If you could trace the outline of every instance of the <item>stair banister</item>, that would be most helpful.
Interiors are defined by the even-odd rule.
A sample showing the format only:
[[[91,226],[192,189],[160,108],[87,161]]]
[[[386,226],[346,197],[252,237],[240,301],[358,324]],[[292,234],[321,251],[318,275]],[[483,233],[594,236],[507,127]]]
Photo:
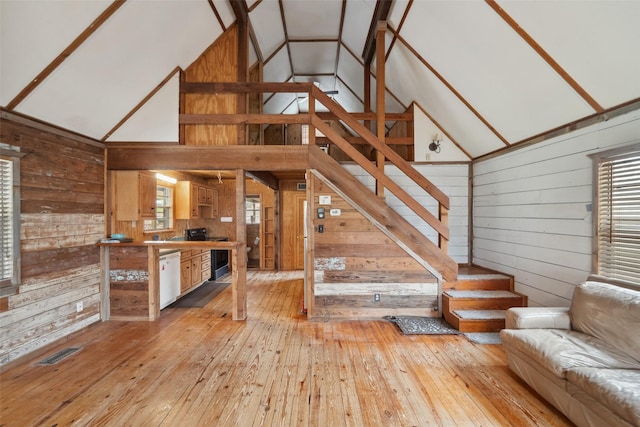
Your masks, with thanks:
[[[382,153],[389,160],[417,184],[427,192],[446,208],[450,209],[449,197],[445,194],[401,157],[401,156],[387,145],[380,142],[374,134],[355,119],[342,107],[336,103],[327,95],[319,89],[314,86],[311,89],[311,94],[320,102],[339,118],[337,119],[343,122],[352,129],[374,148]]]
[[[449,240],[449,229],[437,218],[430,212],[420,204],[394,181],[386,175],[375,165],[334,130],[315,115],[314,114],[311,118],[311,123],[330,139],[335,144],[378,181],[382,183],[384,187],[388,188],[391,192],[423,219],[444,239]]]

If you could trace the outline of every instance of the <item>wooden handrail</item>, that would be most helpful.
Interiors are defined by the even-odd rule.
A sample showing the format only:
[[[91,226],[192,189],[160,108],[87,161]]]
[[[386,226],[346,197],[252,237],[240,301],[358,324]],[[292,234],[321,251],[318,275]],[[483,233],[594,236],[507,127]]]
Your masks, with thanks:
[[[275,118],[273,114],[261,118],[254,114],[232,115],[180,115],[180,124],[211,124],[276,123],[307,123],[319,129],[335,144],[403,202],[434,229],[439,235],[439,245],[446,249],[449,238],[449,231],[447,222],[450,203],[448,196],[415,169],[387,144],[381,141],[355,117],[334,101],[314,84],[310,83],[224,82],[181,82],[180,93],[208,93],[213,94],[228,93],[280,92],[308,93],[310,104],[309,114],[300,114],[290,118]],[[359,138],[374,148],[438,202],[438,218],[421,205],[396,183],[375,166],[348,141],[324,123],[323,118],[330,116],[342,122],[357,133]],[[329,113],[315,113],[315,99],[329,109]]]
[[[312,88],[312,95],[349,127],[353,130],[374,148],[380,152],[406,175],[449,210],[449,197],[445,194],[401,157],[401,156],[387,145],[381,143],[375,135],[355,119],[343,108],[318,88],[314,86]]]
[[[312,116],[312,124],[324,134],[335,144],[358,164],[377,180],[379,181],[406,205],[426,222],[445,239],[449,240],[449,230],[430,212],[420,204],[394,181],[386,175],[380,170],[346,140],[322,120],[316,116]]]

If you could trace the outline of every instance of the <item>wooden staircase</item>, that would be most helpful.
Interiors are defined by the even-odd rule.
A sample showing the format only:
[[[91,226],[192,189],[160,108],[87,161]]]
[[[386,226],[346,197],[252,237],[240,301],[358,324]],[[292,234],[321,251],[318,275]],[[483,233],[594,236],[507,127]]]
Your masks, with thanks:
[[[458,270],[458,277],[456,281],[442,283],[442,309],[445,320],[454,327],[462,332],[497,332],[505,327],[505,318],[506,308],[527,306],[527,297],[514,292],[514,277],[487,269],[471,265],[459,265]]]

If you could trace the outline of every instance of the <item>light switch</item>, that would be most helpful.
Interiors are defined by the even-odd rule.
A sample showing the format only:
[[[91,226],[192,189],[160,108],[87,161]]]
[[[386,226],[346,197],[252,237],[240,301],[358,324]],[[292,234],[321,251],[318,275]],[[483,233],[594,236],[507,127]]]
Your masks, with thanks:
[[[330,215],[333,216],[339,216],[341,215],[341,211],[342,210],[338,209],[333,208],[335,209],[330,209]]]
[[[319,204],[322,205],[330,205],[331,203],[331,196],[327,195],[320,195],[319,198]]]

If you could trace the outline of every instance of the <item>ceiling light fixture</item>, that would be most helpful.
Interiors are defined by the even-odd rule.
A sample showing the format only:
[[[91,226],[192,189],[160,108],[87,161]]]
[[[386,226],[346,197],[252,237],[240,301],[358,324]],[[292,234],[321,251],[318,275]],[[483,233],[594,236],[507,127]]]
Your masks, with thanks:
[[[173,184],[175,184],[177,183],[177,179],[172,177],[167,176],[160,173],[156,173],[156,178],[159,180]]]
[[[429,150],[438,154],[441,150],[440,144],[442,140],[442,138],[441,134],[437,133],[436,133],[433,138],[432,142],[429,145]]]

